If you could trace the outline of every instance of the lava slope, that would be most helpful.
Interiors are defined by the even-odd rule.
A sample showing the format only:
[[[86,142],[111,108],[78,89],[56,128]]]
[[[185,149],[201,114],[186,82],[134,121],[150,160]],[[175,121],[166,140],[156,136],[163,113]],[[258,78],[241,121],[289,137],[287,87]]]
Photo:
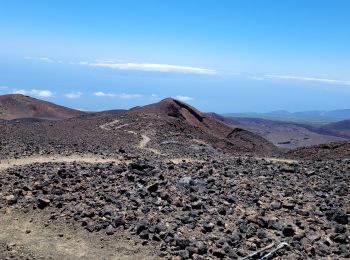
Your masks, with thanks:
[[[282,155],[277,148],[259,136],[227,125],[209,117],[186,104],[167,98],[159,103],[126,111],[113,111],[84,115],[60,121],[31,122],[25,121],[1,123],[0,131],[0,224],[6,223],[6,231],[0,232],[0,258],[21,259],[25,258],[66,259],[199,259],[349,259],[350,173],[350,161],[344,157],[324,160],[311,157],[299,158],[302,154],[297,152],[286,159],[270,156]],[[38,237],[47,238],[35,243],[28,243]],[[82,245],[82,250],[77,250],[79,246],[68,249],[69,245]],[[93,251],[90,241],[98,247],[98,251]],[[25,228],[18,228],[20,221],[24,221]],[[61,246],[52,246],[52,241],[56,241]],[[35,229],[32,223],[38,223],[39,228]],[[57,229],[59,233],[47,233]]]

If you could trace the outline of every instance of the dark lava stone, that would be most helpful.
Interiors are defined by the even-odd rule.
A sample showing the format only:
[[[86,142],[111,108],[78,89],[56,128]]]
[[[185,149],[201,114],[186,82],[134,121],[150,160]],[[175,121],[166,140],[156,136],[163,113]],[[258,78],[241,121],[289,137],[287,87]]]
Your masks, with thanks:
[[[37,200],[37,204],[40,209],[42,209],[46,207],[50,204],[50,200],[42,197],[39,197]]]
[[[217,249],[213,251],[213,255],[216,257],[221,259],[225,257],[226,254],[225,251],[224,251],[221,249]]]
[[[114,227],[118,227],[126,224],[126,222],[122,219],[124,218],[117,216],[119,217],[115,217],[112,219],[112,223]]]
[[[348,224],[349,222],[347,214],[341,211],[337,211],[333,216],[333,220],[340,224]]]
[[[330,250],[329,249],[329,245],[328,247],[325,243],[321,243],[318,245],[318,249],[324,254],[328,254]]]
[[[283,207],[290,210],[294,209],[295,205],[293,203],[285,202],[284,204],[283,202]]]
[[[139,234],[140,238],[144,239],[148,239],[149,237],[149,231],[145,229],[146,230],[144,230],[140,233]]]
[[[158,186],[159,186],[158,182],[157,182],[153,184],[149,186],[148,186],[147,190],[151,193],[156,192],[158,190]]]
[[[211,232],[213,230],[214,226],[214,224],[212,223],[206,223],[203,225],[203,229],[207,232]]]
[[[282,231],[283,235],[286,237],[290,237],[294,235],[295,233],[295,231],[291,225],[287,225],[289,226],[285,226]]]
[[[197,254],[198,252],[198,248],[194,246],[191,246],[186,249],[188,250],[190,255],[192,256],[193,254]]]
[[[190,255],[188,250],[181,250],[177,252],[178,256],[182,257],[180,258],[183,259],[189,259]]]
[[[334,241],[341,244],[346,244],[347,240],[347,236],[344,234],[340,234],[332,238],[333,240]]]
[[[106,234],[109,235],[113,235],[114,233],[114,229],[110,224],[106,229]]]
[[[140,234],[143,230],[147,229],[147,224],[145,222],[141,221],[136,225],[136,230],[137,234]]]
[[[268,228],[271,229],[278,230],[282,230],[282,225],[275,220],[271,219],[273,220],[268,220]]]
[[[218,212],[220,215],[226,215],[226,209],[222,207],[222,208],[219,209]]]
[[[272,209],[280,209],[282,206],[282,204],[278,201],[274,200],[270,205]]]
[[[208,246],[206,244],[200,243],[198,245],[198,253],[199,255],[203,255],[207,253],[208,251]]]
[[[85,229],[89,231],[89,232],[93,232],[95,230],[95,226],[94,223],[91,222],[89,223],[85,226]]]
[[[185,249],[190,243],[190,241],[184,238],[180,237],[176,237],[175,240],[176,246],[180,247],[181,249]]]

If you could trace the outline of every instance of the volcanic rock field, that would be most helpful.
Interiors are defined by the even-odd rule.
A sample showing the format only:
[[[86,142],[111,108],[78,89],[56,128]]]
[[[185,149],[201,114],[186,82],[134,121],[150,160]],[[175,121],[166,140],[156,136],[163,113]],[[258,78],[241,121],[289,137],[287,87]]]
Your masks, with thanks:
[[[229,126],[212,118],[207,118],[198,111],[183,103],[167,100],[153,106],[133,109],[129,111],[112,111],[85,115],[58,121],[3,121],[0,126],[0,222],[2,229],[0,233],[0,259],[350,259],[349,239],[350,193],[350,160],[348,142],[295,150],[285,153],[264,139],[252,133]]]

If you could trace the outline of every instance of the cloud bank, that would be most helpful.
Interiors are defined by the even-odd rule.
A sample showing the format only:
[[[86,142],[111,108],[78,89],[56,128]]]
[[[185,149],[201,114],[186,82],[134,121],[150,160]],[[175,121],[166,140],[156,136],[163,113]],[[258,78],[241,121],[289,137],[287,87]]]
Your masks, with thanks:
[[[145,63],[121,63],[121,60],[118,64],[114,61],[109,59],[105,60],[95,60],[95,62],[81,61],[74,62],[72,61],[68,61],[56,60],[46,57],[35,57],[27,56],[23,59],[31,60],[35,60],[48,63],[54,63],[74,65],[82,65],[86,66],[107,68],[117,70],[143,71],[150,72],[187,73],[185,74],[203,74],[210,75],[219,74],[216,70],[204,68],[195,67],[178,65],[165,64]]]
[[[142,63],[116,63],[98,62],[96,63],[89,63],[90,66],[101,67],[113,69],[118,70],[130,70],[139,71],[162,72],[174,72],[178,73],[199,74],[207,74],[211,75],[213,74],[217,74],[217,71],[210,69],[194,67],[175,65],[164,64]]]
[[[264,75],[264,79],[272,79],[291,80],[303,81],[312,82],[317,82],[335,85],[343,85],[350,86],[350,81],[337,80],[333,79],[318,78],[312,77],[291,76],[289,76],[291,75]]]

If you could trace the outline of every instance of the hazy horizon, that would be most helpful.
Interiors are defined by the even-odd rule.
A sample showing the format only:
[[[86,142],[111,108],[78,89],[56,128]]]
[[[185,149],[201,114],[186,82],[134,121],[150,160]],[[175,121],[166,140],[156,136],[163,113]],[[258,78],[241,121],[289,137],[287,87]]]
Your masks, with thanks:
[[[262,112],[285,110],[292,112],[317,110],[324,111],[350,108],[350,79],[348,73],[350,66],[350,37],[347,33],[350,23],[348,12],[350,5],[348,1],[282,1],[152,1],[95,1],[61,1],[57,2],[37,1],[10,1],[0,3],[0,94],[22,93],[73,108],[92,111],[114,109],[123,109],[155,102],[167,97],[173,97],[184,101],[202,110],[221,113]]]

